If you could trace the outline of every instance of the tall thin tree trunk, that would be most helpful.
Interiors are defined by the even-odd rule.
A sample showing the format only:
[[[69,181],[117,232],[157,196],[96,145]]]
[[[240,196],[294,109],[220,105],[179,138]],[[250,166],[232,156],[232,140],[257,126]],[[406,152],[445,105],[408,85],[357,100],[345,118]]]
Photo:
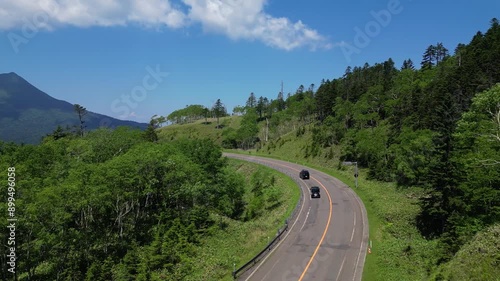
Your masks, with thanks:
[[[269,120],[266,116],[266,125],[265,138],[265,142],[268,142],[269,126]]]

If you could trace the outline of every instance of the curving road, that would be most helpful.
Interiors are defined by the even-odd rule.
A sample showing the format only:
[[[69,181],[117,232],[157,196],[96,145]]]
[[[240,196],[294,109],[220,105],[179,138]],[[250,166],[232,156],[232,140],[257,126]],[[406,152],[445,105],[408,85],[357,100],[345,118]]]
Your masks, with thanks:
[[[337,179],[319,171],[288,162],[261,157],[224,153],[228,157],[249,161],[268,166],[287,174],[299,182],[304,195],[298,207],[300,211],[293,222],[289,222],[290,228],[285,239],[264,259],[239,278],[241,280],[267,280],[271,281],[306,280],[351,280],[356,281],[361,279],[368,244],[368,222],[364,205],[355,193],[346,185]],[[310,199],[308,188],[314,185],[319,186],[321,190],[321,198]],[[301,180],[298,172],[304,168],[310,171],[310,180]]]

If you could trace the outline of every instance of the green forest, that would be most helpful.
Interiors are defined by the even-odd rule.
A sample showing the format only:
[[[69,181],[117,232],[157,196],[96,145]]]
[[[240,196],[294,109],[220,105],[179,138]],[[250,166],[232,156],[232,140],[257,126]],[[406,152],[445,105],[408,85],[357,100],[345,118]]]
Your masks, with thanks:
[[[298,194],[284,196],[281,179],[267,171],[257,170],[242,172],[236,168],[242,165],[222,156],[221,148],[211,140],[202,139],[167,141],[152,141],[154,131],[120,127],[114,130],[102,128],[82,135],[78,133],[61,134],[60,128],[46,137],[40,145],[18,145],[10,143],[0,143],[0,169],[6,174],[10,166],[16,169],[10,175],[15,178],[15,215],[17,219],[15,243],[17,259],[15,269],[17,280],[195,280],[205,279],[218,280],[231,274],[233,263],[242,264],[252,257],[266,241],[264,237],[274,233],[288,210],[298,199]],[[219,250],[210,257],[204,244],[213,247],[211,241],[225,235],[225,228],[238,237],[222,239],[233,243],[226,252],[227,244],[223,241],[218,241]],[[12,280],[13,274],[8,271],[8,248],[0,258],[2,265],[1,280]],[[251,239],[237,230],[252,233],[246,222],[261,229],[262,237],[256,235]],[[0,206],[0,212],[7,215],[9,206],[6,198]],[[7,177],[2,177],[2,194],[8,194]],[[7,245],[9,231],[2,231],[0,238]],[[245,241],[252,241],[246,248],[250,251],[242,253]],[[269,218],[262,218],[263,211],[275,215]],[[8,220],[2,220],[1,227],[7,229]],[[204,256],[207,260],[199,261]]]
[[[191,105],[163,117],[154,116],[145,132],[121,127],[114,130],[102,129],[74,134],[58,128],[38,145],[20,145],[0,142],[0,169],[6,173],[9,167],[15,167],[17,189],[15,195],[16,215],[19,220],[16,231],[17,278],[24,280],[188,280],[193,271],[199,271],[194,263],[201,243],[231,221],[251,222],[260,217],[263,210],[293,203],[280,201],[280,191],[274,187],[277,178],[269,174],[245,175],[234,169],[222,155],[222,149],[251,149],[270,154],[284,142],[284,136],[292,134],[298,138],[310,133],[312,139],[298,152],[303,159],[321,158],[337,163],[356,160],[372,181],[395,183],[400,191],[418,186],[425,194],[419,197],[419,213],[414,222],[423,238],[439,242],[435,267],[451,260],[455,254],[460,259],[467,259],[468,249],[461,246],[475,239],[475,234],[491,227],[497,227],[481,236],[497,238],[500,219],[500,27],[497,19],[492,19],[486,32],[477,32],[468,44],[460,44],[451,51],[439,41],[425,49],[418,66],[409,58],[397,67],[392,59],[372,65],[348,67],[342,77],[323,80],[320,85],[299,86],[295,93],[279,92],[275,98],[261,96],[251,93],[244,105],[235,107],[232,114],[239,115],[239,125],[226,127],[220,119],[229,114],[220,98],[211,109],[198,105]],[[207,118],[216,118],[220,139],[177,139],[162,133],[161,124],[168,122],[180,125],[203,119],[206,126],[215,127]],[[2,280],[10,278],[6,255],[1,255]],[[2,196],[8,194],[8,183],[6,175],[0,179]],[[0,204],[0,212],[7,215],[9,207],[5,198]],[[0,240],[8,241],[9,232],[0,232]],[[500,264],[497,251],[492,262],[494,267]],[[8,221],[2,220],[0,227],[7,229]],[[227,263],[219,266],[228,272]]]
[[[412,61],[408,58],[398,70],[391,59],[371,66],[348,68],[342,78],[324,82],[315,94],[299,91],[290,102],[290,109],[307,121],[308,112],[316,110],[317,125],[313,129],[313,141],[306,153],[314,156],[319,147],[341,146],[341,159],[356,159],[362,166],[367,167],[371,178],[384,181],[395,181],[400,186],[419,186],[427,189],[427,195],[421,199],[422,212],[416,223],[425,237],[440,237],[444,243],[443,260],[450,258],[464,242],[468,240],[478,231],[500,221],[500,84],[500,34],[499,20],[493,19],[489,30],[484,33],[478,32],[467,45],[463,44],[457,45],[452,54],[440,43],[428,47],[424,52],[420,69],[415,71]]]
[[[419,188],[425,192],[418,198],[420,211],[413,223],[425,239],[438,242],[437,262],[434,266],[447,262],[479,232],[500,222],[500,29],[498,19],[492,19],[486,32],[477,32],[468,44],[460,44],[451,50],[439,42],[430,45],[425,49],[419,62],[407,59],[398,67],[391,58],[383,62],[370,65],[348,67],[342,77],[324,80],[319,85],[299,86],[295,93],[285,95],[282,91],[274,98],[250,94],[244,105],[235,107],[232,114],[241,116],[239,128],[229,127],[222,130],[219,141],[225,149],[253,149],[273,156],[275,151],[286,143],[290,134],[299,139],[307,133],[312,136],[305,145],[292,152],[296,159],[322,159],[335,162],[339,170],[341,161],[355,161],[368,172],[368,179],[384,182],[394,182],[399,189]],[[188,107],[175,113],[183,120],[190,121],[203,118],[202,114],[194,114]],[[496,267],[500,262],[498,255],[491,266]]]
[[[441,245],[439,263],[447,261],[468,241],[479,231],[500,221],[500,83],[500,27],[497,19],[492,19],[490,28],[484,33],[478,31],[468,44],[459,44],[451,53],[441,42],[430,46],[424,51],[418,70],[411,59],[406,60],[398,68],[390,58],[382,63],[347,68],[343,76],[332,80],[324,80],[315,91],[315,85],[310,85],[307,89],[302,85],[285,99],[280,91],[276,99],[258,98],[252,93],[246,103],[246,110],[239,129],[225,132],[222,144],[227,148],[245,148],[249,146],[266,151],[270,154],[277,147],[283,145],[285,135],[292,133],[299,137],[309,130],[312,135],[311,141],[300,151],[302,158],[321,158],[340,161],[357,161],[361,167],[367,168],[369,179],[388,182],[396,182],[399,188],[422,187],[426,194],[420,198],[421,211],[415,222],[422,235],[428,239],[437,239]],[[264,146],[262,138],[271,140]],[[261,121],[260,127],[254,120]]]

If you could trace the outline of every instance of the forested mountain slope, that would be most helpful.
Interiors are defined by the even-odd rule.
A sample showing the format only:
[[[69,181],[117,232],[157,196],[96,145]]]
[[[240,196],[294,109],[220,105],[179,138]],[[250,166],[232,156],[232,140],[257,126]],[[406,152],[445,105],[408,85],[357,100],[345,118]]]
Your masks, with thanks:
[[[59,127],[64,129],[69,126],[68,131],[75,130],[74,127],[80,127],[80,121],[77,114],[74,109],[74,105],[68,102],[56,99],[43,92],[15,73],[0,74],[0,140],[10,142],[35,144],[40,142],[43,137],[54,131]],[[88,112],[83,119],[85,130],[92,130],[101,127],[107,127],[114,128],[118,126],[129,126],[133,128],[146,128],[147,124],[130,121],[119,120],[111,117],[92,112]]]
[[[239,128],[223,128],[220,134],[224,148],[255,149],[259,152],[274,155],[279,152],[282,158],[319,163],[341,169],[341,161],[357,161],[359,166],[367,172],[369,179],[396,184],[399,190],[423,190],[422,194],[414,197],[420,209],[411,222],[425,239],[438,243],[434,266],[450,260],[460,248],[478,232],[500,221],[500,83],[500,26],[497,19],[492,19],[486,32],[477,32],[467,44],[460,44],[449,49],[438,42],[425,49],[418,68],[411,59],[406,59],[400,67],[391,59],[371,65],[348,67],[342,77],[324,80],[321,85],[299,86],[296,92],[286,95],[281,92],[273,99],[251,93],[246,102]]]

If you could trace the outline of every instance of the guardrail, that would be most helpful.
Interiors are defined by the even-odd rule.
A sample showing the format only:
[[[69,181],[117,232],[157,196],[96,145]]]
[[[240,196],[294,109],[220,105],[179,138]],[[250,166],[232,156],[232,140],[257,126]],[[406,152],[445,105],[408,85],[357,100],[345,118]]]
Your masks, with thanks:
[[[234,279],[236,279],[237,278],[239,273],[244,272],[251,268],[252,267],[259,261],[266,256],[266,255],[279,240],[281,240],[281,236],[288,230],[288,224],[286,221],[283,229],[279,229],[278,232],[277,236],[260,252],[253,258],[245,264],[236,270],[232,273]]]
[[[301,189],[301,195],[292,213],[285,221],[283,227],[279,228],[277,234],[273,239],[273,240],[268,243],[266,247],[253,258],[242,266],[232,272],[232,275],[235,280],[251,268],[258,262],[268,254],[275,245],[279,243],[284,233],[286,233],[289,229],[289,222],[294,220],[297,216],[299,212],[303,199],[304,194]],[[289,173],[280,169],[276,169],[276,167],[271,167],[289,176],[297,183],[300,189],[300,181],[294,177]],[[259,161],[250,161],[260,164],[269,166]]]

